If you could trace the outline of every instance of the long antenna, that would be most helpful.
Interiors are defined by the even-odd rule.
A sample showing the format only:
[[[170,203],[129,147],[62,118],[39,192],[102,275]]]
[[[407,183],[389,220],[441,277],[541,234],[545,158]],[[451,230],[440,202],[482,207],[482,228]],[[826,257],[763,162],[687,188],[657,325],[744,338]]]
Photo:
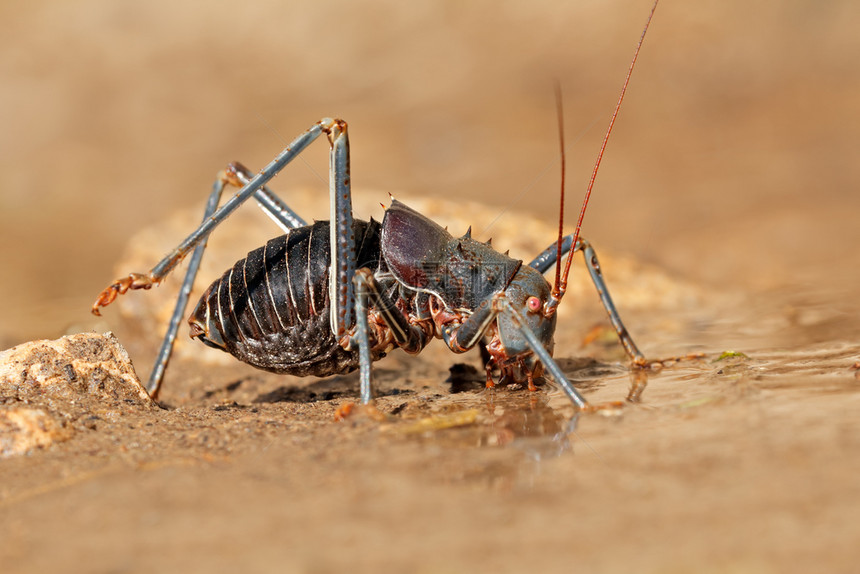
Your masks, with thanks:
[[[561,169],[561,183],[559,217],[559,231],[557,245],[557,253],[556,262],[560,261],[562,256],[562,248],[564,229],[563,225],[564,221],[565,181],[566,164],[565,155],[564,128],[562,94],[560,84],[557,82],[555,86],[555,90],[560,149]],[[553,291],[553,297],[554,299],[560,285],[560,280],[561,266],[556,264],[556,270]]]
[[[566,290],[566,287],[576,243],[578,241],[584,216],[609,137],[620,109],[631,76],[646,34],[658,4],[659,0],[655,1],[637,45],[622,87],[621,92],[602,143],[587,189],[573,236],[570,250],[566,261],[564,274],[560,277],[557,260],[556,281],[550,300],[547,304],[545,314],[550,315],[554,312]],[[563,149],[562,151],[562,174],[564,172]],[[559,254],[560,256],[561,236],[559,242]]]

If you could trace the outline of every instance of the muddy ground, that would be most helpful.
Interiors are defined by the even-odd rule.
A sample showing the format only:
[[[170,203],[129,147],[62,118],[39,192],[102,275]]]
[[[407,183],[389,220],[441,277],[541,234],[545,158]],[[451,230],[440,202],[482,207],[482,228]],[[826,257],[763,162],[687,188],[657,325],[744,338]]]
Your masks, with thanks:
[[[860,539],[860,418],[858,293],[860,289],[859,123],[858,8],[854,2],[730,2],[696,6],[664,0],[656,15],[603,165],[584,231],[599,250],[608,282],[628,326],[648,357],[706,353],[649,376],[639,404],[579,417],[552,384],[532,393],[514,387],[488,392],[463,372],[480,364],[475,355],[454,356],[437,343],[416,358],[396,353],[376,365],[383,422],[361,414],[335,424],[334,411],[357,396],[355,375],[313,381],[278,377],[243,367],[185,340],[168,375],[161,408],[131,399],[117,402],[79,384],[42,407],[57,423],[47,445],[0,459],[0,556],[4,572],[273,571],[467,571],[726,572],[855,571]],[[86,2],[0,5],[6,27],[0,43],[1,182],[0,187],[0,347],[81,332],[114,332],[142,378],[149,372],[172,282],[155,292],[132,294],[98,320],[88,313],[95,295],[120,272],[145,271],[196,219],[215,173],[233,159],[259,170],[297,133],[325,115],[349,120],[357,215],[379,218],[391,192],[458,231],[470,222],[476,235],[526,259],[552,240],[558,188],[553,80],[564,87],[571,198],[566,214],[572,220],[629,58],[648,10],[648,2],[494,3],[255,3],[240,5]],[[575,287],[562,309],[555,356],[592,403],[620,400],[633,382],[620,349],[599,327],[606,321],[577,260]],[[318,144],[273,183],[308,218],[327,218],[326,146]],[[218,231],[198,289],[274,230],[250,209]],[[3,408],[31,406],[6,386]]]

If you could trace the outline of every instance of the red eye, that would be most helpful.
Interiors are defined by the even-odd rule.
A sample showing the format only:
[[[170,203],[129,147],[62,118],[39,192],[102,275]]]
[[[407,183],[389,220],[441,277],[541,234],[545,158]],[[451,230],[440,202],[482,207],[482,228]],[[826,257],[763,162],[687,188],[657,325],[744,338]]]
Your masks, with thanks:
[[[541,300],[537,297],[532,296],[528,298],[527,302],[527,306],[530,312],[536,312],[541,309],[542,305]]]

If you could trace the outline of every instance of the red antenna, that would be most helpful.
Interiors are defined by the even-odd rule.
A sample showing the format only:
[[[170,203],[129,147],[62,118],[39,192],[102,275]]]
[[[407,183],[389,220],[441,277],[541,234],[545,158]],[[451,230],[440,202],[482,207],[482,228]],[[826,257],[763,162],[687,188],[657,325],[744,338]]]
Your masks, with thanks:
[[[560,84],[557,82],[555,86],[555,90],[559,135],[561,166],[561,184],[559,218],[559,233],[557,245],[557,253],[555,278],[551,301],[557,301],[554,307],[552,307],[553,311],[560,301],[560,296],[556,297],[561,281],[560,277],[561,267],[558,263],[561,259],[562,253],[565,190],[565,175],[566,169],[563,113],[562,94]]]
[[[659,0],[655,1],[637,45],[622,87],[620,95],[598,154],[582,205],[568,256],[566,261],[563,276],[560,272],[559,261],[556,262],[556,277],[550,300],[547,302],[545,315],[549,316],[554,313],[565,293],[575,246],[578,241],[584,216],[609,137],[613,128],[643,42],[658,4]],[[562,177],[561,207],[558,246],[558,258],[560,260],[563,235],[564,179],[565,165],[561,105],[560,100],[560,90],[558,86],[556,91],[561,145]]]

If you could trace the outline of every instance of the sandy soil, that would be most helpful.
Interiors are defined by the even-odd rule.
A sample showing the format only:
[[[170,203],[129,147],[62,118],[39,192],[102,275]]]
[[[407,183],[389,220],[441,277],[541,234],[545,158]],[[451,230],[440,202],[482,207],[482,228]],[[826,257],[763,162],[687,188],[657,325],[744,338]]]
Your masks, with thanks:
[[[8,572],[267,571],[494,571],[719,572],[855,571],[860,535],[858,392],[860,256],[858,174],[858,8],[854,2],[732,2],[704,7],[668,2],[659,7],[605,161],[586,222],[586,235],[599,247],[608,281],[631,331],[648,356],[707,353],[649,377],[639,405],[578,419],[557,389],[484,391],[467,377],[448,382],[450,366],[479,364],[477,356],[451,356],[440,343],[416,358],[395,354],[377,365],[385,423],[359,415],[343,423],[331,422],[336,407],[355,398],[356,377],[302,380],[269,376],[185,343],[171,368],[161,408],[126,401],[120,408],[89,390],[44,407],[60,426],[52,445],[0,459],[0,560]],[[146,270],[197,217],[214,174],[232,159],[258,170],[294,136],[322,116],[339,115],[350,121],[356,213],[378,218],[391,191],[456,229],[470,221],[477,235],[526,259],[550,241],[557,208],[557,158],[552,81],[558,77],[565,91],[572,196],[583,186],[649,3],[469,3],[256,3],[241,6],[89,1],[2,4],[1,95],[0,182],[0,347],[87,330],[114,331],[142,377],[148,374],[170,288],[133,295],[99,321],[88,314],[94,296],[120,272]],[[606,336],[584,346],[582,340],[604,317],[578,264],[576,288],[564,306],[555,353],[570,376],[594,403],[621,399],[632,383],[620,349]],[[320,144],[274,183],[309,218],[327,216],[326,150]],[[204,283],[268,234],[266,220],[249,210],[214,237]],[[747,356],[716,360],[727,349]]]

